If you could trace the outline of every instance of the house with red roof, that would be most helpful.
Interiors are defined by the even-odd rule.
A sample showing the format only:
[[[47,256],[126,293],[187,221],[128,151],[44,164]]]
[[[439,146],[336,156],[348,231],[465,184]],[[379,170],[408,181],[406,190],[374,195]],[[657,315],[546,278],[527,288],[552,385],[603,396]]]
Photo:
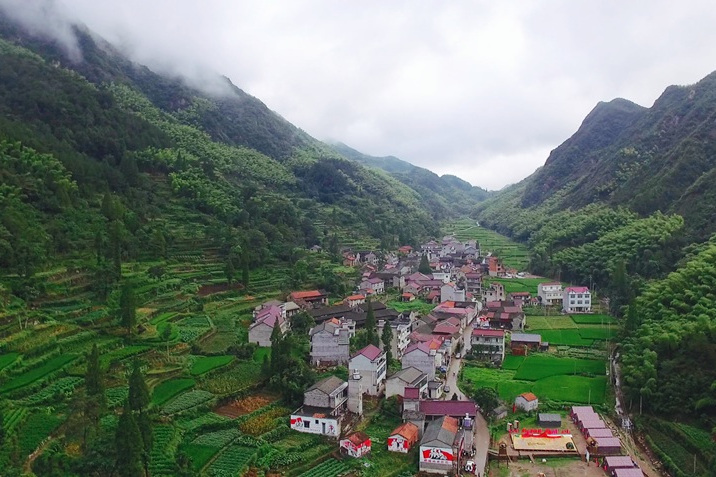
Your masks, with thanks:
[[[457,419],[449,416],[444,416],[429,423],[420,443],[419,464],[419,470],[422,472],[435,473],[447,475],[453,471],[462,449],[458,437],[458,431],[459,427]]]
[[[290,293],[290,300],[295,302],[300,305],[303,304],[313,305],[316,304],[328,305],[328,293],[323,290],[311,290],[307,291],[296,291]]]
[[[387,371],[387,363],[386,354],[383,350],[371,344],[356,352],[349,361],[349,370],[351,374],[360,373],[365,392],[372,396],[377,396],[383,393]]]
[[[411,253],[413,249],[412,250],[412,246],[408,245],[405,245],[398,248],[398,252],[406,255]]]
[[[480,358],[498,363],[504,362],[505,352],[505,330],[484,329],[478,328],[472,331],[470,343],[471,352]]]
[[[283,309],[278,306],[272,305],[258,311],[255,315],[255,321],[250,325],[248,333],[250,343],[255,343],[261,347],[271,347],[271,337],[274,327],[278,326],[283,336],[289,329],[289,323],[286,319]]]
[[[591,311],[591,294],[588,287],[568,287],[564,289],[562,302],[563,310],[567,313],[587,313]]]
[[[343,302],[343,303],[351,308],[355,308],[357,306],[365,303],[366,299],[365,295],[360,294],[357,294],[346,297]]]
[[[387,446],[389,451],[404,453],[407,453],[410,449],[418,440],[419,434],[419,430],[417,426],[410,422],[405,422],[392,431],[387,440]]]
[[[528,412],[537,410],[539,403],[538,399],[536,395],[530,392],[525,392],[516,397],[514,404],[517,409],[521,409]]]
[[[362,457],[371,451],[371,441],[369,436],[362,432],[355,432],[340,440],[340,453],[346,455],[356,458]]]

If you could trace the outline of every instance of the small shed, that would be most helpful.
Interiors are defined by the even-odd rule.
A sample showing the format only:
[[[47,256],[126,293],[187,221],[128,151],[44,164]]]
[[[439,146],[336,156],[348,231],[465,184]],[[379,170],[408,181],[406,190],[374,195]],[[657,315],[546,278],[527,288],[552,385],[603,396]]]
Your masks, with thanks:
[[[630,469],[639,467],[635,463],[630,456],[608,456],[604,458],[603,465],[604,470],[611,475],[615,469]]]
[[[492,410],[491,412],[494,419],[499,420],[507,417],[508,411],[507,407],[503,405],[500,405]]]
[[[614,436],[611,430],[607,428],[594,428],[592,429],[587,429],[585,437],[587,438],[591,437],[594,438],[601,437],[599,438],[610,437],[614,437]]]
[[[606,429],[607,427],[603,420],[596,418],[598,419],[593,419],[581,421],[577,424],[585,437],[588,433],[589,430],[594,429]]]
[[[591,438],[587,441],[588,445],[594,449],[594,454],[603,456],[616,455],[620,455],[622,452],[621,443],[619,439],[614,437],[608,438]]]
[[[583,419],[585,416],[597,415],[592,406],[572,406],[570,412],[570,417],[576,422]]]
[[[538,426],[545,428],[557,428],[561,427],[562,421],[560,414],[540,413],[538,415]]]
[[[643,477],[644,475],[641,469],[637,468],[628,468],[616,469],[612,472],[613,477]]]
[[[389,451],[407,453],[414,444],[418,441],[419,435],[419,429],[413,422],[405,422],[395,429],[391,433],[387,440],[387,446]]]
[[[371,441],[368,435],[362,432],[355,432],[340,440],[340,449],[341,453],[357,458],[361,457],[369,453],[371,449]]]
[[[521,394],[515,398],[515,406],[517,409],[521,409],[528,412],[537,410],[539,402],[537,396],[530,392],[526,392]]]

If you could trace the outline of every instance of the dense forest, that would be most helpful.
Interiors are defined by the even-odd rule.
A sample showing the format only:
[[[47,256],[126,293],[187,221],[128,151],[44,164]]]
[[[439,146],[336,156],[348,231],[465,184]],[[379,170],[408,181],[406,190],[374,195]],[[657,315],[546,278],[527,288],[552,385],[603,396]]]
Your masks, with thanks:
[[[673,416],[688,420],[697,419],[710,430],[716,423],[713,365],[716,337],[713,333],[716,305],[713,301],[713,234],[716,230],[713,219],[716,203],[713,199],[715,159],[716,74],[711,74],[693,86],[669,87],[650,109],[620,99],[598,105],[586,118],[577,132],[551,153],[544,166],[522,182],[509,187],[476,207],[472,214],[483,224],[528,244],[533,253],[530,270],[572,283],[591,286],[602,298],[607,298],[611,311],[624,320],[624,342],[620,350],[627,409],[659,416]]]

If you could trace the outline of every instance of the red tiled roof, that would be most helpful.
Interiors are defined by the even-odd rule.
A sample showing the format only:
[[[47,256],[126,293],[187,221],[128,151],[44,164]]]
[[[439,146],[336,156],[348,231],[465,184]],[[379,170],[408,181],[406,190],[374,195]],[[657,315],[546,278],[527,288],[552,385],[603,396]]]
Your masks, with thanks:
[[[431,300],[441,295],[441,292],[438,290],[434,290],[430,292],[427,297],[430,301]]]
[[[524,398],[527,402],[533,401],[538,399],[536,395],[530,392],[528,392],[520,394],[520,397]]]
[[[416,349],[426,354],[429,354],[430,349],[430,345],[428,343],[422,342],[420,343],[414,343],[408,346],[405,351],[403,355],[405,355],[416,350]]]
[[[466,413],[470,416],[475,416],[477,411],[476,403],[472,401],[432,400],[422,400],[420,403],[420,411],[424,413],[427,416],[457,416],[464,417]]]
[[[413,442],[417,441],[419,430],[417,426],[411,422],[405,422],[391,432],[391,436],[399,435],[409,441]]]
[[[565,289],[566,292],[579,293],[585,293],[589,292],[589,288],[587,287],[569,287]]]
[[[293,292],[291,293],[291,297],[295,299],[302,299],[315,297],[319,297],[323,295],[324,294],[317,290],[312,290],[308,291],[303,291]]]
[[[473,336],[491,336],[504,337],[505,333],[504,330],[490,330],[474,329],[472,333]]]
[[[365,299],[365,296],[363,295],[357,294],[359,295],[352,295],[347,297],[346,300],[358,300]]]
[[[514,297],[529,296],[530,296],[530,293],[528,292],[512,292],[510,295]]]
[[[420,396],[420,391],[418,388],[412,387],[405,387],[404,389],[403,398],[406,399],[418,399]]]
[[[364,444],[370,446],[371,442],[370,443],[370,438],[366,433],[360,432],[354,432],[345,438],[353,444],[353,445],[358,447]]]
[[[403,292],[402,297],[406,298],[410,298],[414,296],[412,293],[404,293]]]
[[[363,355],[371,361],[373,361],[384,352],[373,344],[369,344],[369,345],[358,351],[353,355],[353,359],[354,358],[359,355]]]
[[[451,335],[459,331],[459,327],[453,324],[444,321],[435,326],[434,333],[443,334],[447,334]]]
[[[548,286],[561,285],[561,283],[559,282],[544,282],[546,283],[541,283],[537,286]]]

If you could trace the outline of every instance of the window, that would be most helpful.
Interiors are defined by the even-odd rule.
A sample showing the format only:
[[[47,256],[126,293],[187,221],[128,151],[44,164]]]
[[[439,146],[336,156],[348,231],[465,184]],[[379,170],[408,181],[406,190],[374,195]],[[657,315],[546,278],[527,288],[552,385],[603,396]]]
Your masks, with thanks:
[[[304,428],[309,428],[310,426],[310,421],[306,420],[304,422]]]

